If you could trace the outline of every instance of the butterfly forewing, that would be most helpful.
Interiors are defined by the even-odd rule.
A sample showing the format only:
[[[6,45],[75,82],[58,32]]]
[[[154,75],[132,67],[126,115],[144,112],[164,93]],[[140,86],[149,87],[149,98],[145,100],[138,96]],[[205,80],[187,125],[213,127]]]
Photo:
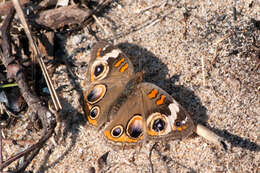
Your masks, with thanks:
[[[95,45],[94,45],[91,51],[91,57],[87,74],[87,78],[88,84],[86,84],[86,89],[84,89],[84,108],[87,118],[92,125],[101,127],[108,119],[108,113],[111,107],[125,88],[126,85],[130,79],[133,74],[133,66],[131,62],[127,57],[121,50],[114,46],[106,42],[99,42]]]
[[[179,105],[177,101],[162,89],[159,87],[151,83],[142,83],[137,87],[142,91],[142,95],[144,104],[144,108],[147,112],[145,116],[147,131],[148,136],[152,138],[170,137],[173,139],[177,139],[183,138],[191,134],[194,130],[194,125],[193,121],[188,113]]]

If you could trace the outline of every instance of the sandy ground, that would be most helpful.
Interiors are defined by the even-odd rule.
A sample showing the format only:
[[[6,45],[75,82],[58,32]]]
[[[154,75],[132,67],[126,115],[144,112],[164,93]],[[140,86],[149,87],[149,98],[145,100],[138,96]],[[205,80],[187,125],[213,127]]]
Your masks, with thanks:
[[[151,0],[142,0],[138,1],[113,3],[103,16],[97,18],[104,28],[96,23],[91,26],[100,39],[107,40],[117,45],[132,58],[137,71],[143,70],[146,72],[144,80],[154,83],[166,90],[190,112],[195,122],[202,122],[228,141],[231,145],[230,150],[224,151],[220,148],[195,135],[182,141],[176,140],[161,141],[151,155],[154,172],[241,172],[260,172],[260,68],[256,68],[260,56],[252,47],[254,37],[260,46],[260,2],[255,0],[230,1],[224,2],[215,0],[209,1],[168,1],[167,5],[163,1]],[[107,142],[102,135],[102,131],[92,127],[87,123],[80,104],[82,93],[79,87],[82,80],[84,80],[90,53],[90,49],[96,41],[86,28],[76,35],[69,36],[66,41],[65,49],[67,56],[63,57],[71,64],[71,70],[77,75],[75,79],[68,74],[68,67],[62,65],[57,68],[53,78],[62,102],[63,110],[57,117],[58,124],[55,137],[49,140],[27,169],[33,173],[62,172],[78,173],[89,172],[118,172],[122,173],[133,172],[152,172],[152,167],[149,161],[149,154],[155,141],[149,141],[140,147],[126,149],[115,147]],[[18,134],[6,131],[6,137],[27,139],[29,132],[24,131],[26,124],[22,121],[17,123],[15,130]],[[18,146],[5,145],[4,151],[15,151],[22,150]],[[109,151],[106,161],[102,161],[102,156]],[[188,16],[186,21],[183,16]],[[233,14],[236,7],[236,15]]]

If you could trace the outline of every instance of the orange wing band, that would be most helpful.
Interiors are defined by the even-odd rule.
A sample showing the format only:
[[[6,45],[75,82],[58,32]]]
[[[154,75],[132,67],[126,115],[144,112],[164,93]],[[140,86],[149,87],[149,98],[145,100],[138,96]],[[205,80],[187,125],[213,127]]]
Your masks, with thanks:
[[[125,64],[125,65],[121,67],[120,72],[124,72],[128,67],[128,63]]]
[[[118,67],[119,67],[121,63],[122,63],[126,60],[123,58],[121,59],[113,66]]]
[[[153,89],[148,95],[149,98],[152,99],[156,97],[158,93],[159,92],[155,89]]]
[[[162,97],[158,100],[157,100],[156,104],[159,105],[163,104],[165,99],[165,96],[163,95],[160,96]]]

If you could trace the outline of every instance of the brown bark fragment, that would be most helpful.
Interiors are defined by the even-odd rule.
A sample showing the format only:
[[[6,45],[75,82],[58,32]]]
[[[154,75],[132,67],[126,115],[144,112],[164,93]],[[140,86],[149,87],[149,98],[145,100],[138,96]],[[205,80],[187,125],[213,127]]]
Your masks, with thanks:
[[[5,15],[6,15],[11,7],[13,7],[12,1],[7,1],[9,2],[1,3],[0,4],[0,16]],[[29,0],[20,0],[20,3],[22,6],[27,3],[31,1]]]
[[[38,18],[35,19],[35,22],[40,25],[53,29],[55,29],[65,26],[63,25],[79,24],[81,23],[90,16],[91,12],[90,10],[86,9],[81,9],[76,6],[76,5],[72,5],[70,6],[62,7],[54,9],[44,11],[40,13]]]

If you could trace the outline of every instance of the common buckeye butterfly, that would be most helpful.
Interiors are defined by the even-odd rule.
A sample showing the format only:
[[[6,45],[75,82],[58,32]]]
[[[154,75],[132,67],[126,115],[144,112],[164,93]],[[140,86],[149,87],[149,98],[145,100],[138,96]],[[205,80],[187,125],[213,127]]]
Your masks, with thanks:
[[[123,144],[135,144],[147,139],[159,139],[169,137],[172,139],[181,139],[186,137],[195,132],[196,132],[214,142],[219,142],[220,138],[210,130],[201,125],[195,125],[188,112],[171,96],[159,87],[151,83],[139,81],[137,75],[135,74],[133,65],[130,60],[118,47],[103,41],[95,44],[91,51],[91,57],[88,68],[86,81],[90,84],[84,91],[84,110],[89,123],[100,128],[106,124],[104,131],[105,137],[110,141]]]

